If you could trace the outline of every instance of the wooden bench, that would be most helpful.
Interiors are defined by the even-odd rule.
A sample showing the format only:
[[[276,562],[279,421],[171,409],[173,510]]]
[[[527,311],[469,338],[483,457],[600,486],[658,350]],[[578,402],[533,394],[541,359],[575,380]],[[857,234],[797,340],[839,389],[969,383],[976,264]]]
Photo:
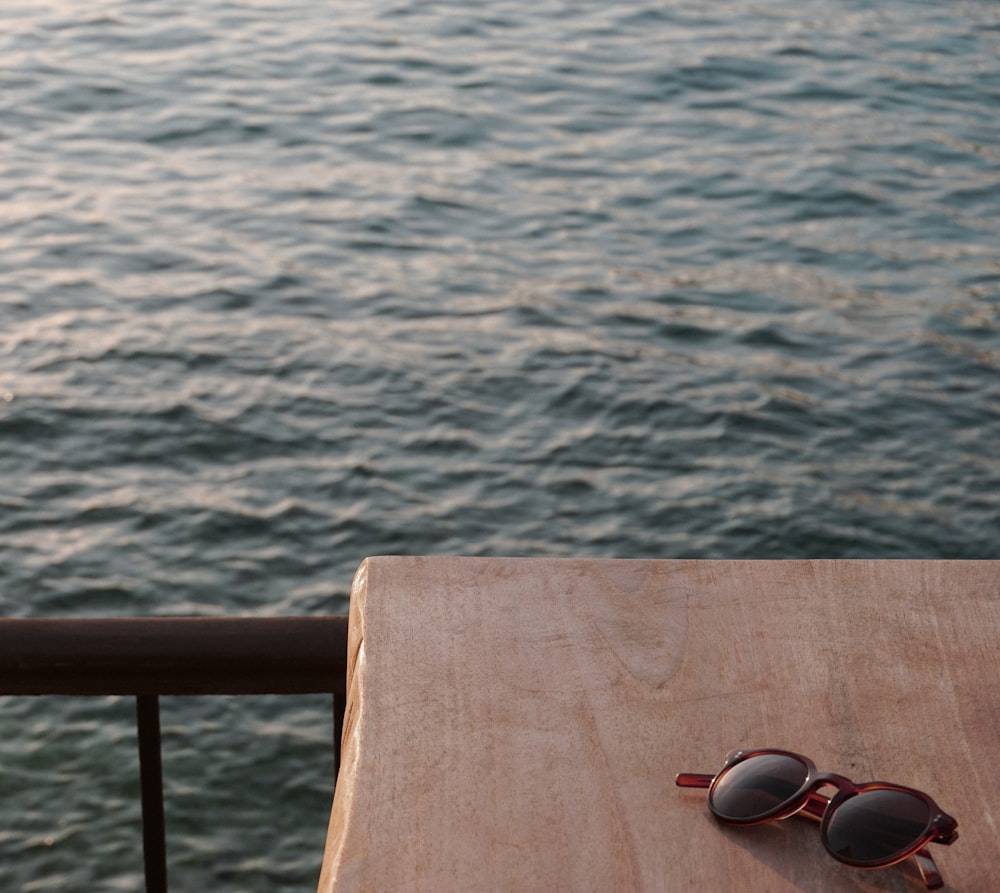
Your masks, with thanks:
[[[728,750],[738,746],[774,746],[806,753],[822,768],[861,781],[882,779],[925,790],[959,821],[960,838],[952,847],[930,846],[949,891],[988,893],[1000,886],[1000,562],[894,561],[645,561],[380,557],[366,560],[356,575],[351,605],[343,760],[335,795],[319,891],[708,891],[919,891],[924,889],[912,859],[879,872],[846,867],[825,853],[816,823],[797,818],[752,828],[725,827],[709,814],[705,791],[676,787],[677,772],[717,772]]]

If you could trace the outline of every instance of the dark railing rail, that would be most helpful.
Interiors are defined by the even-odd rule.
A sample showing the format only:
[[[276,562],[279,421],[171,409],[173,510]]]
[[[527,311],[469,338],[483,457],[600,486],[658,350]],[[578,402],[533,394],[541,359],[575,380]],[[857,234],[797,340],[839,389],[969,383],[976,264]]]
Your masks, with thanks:
[[[0,695],[135,695],[142,799],[144,858],[147,893],[167,893],[167,880],[158,695],[204,695],[330,693],[333,699],[335,764],[339,765],[346,686],[347,642],[347,616],[332,615],[315,617],[217,618],[0,619]]]

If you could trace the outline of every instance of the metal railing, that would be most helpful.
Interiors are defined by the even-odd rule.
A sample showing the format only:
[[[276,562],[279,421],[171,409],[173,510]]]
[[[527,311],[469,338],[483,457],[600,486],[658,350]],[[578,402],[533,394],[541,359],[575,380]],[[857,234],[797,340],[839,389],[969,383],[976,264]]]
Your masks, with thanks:
[[[333,699],[333,739],[335,764],[339,766],[346,689],[347,617],[340,614],[314,617],[216,618],[0,619],[0,695],[75,695],[84,696],[135,695],[140,769],[144,866],[147,893],[167,893],[166,835],[163,796],[159,707],[159,695],[226,695],[330,693]]]

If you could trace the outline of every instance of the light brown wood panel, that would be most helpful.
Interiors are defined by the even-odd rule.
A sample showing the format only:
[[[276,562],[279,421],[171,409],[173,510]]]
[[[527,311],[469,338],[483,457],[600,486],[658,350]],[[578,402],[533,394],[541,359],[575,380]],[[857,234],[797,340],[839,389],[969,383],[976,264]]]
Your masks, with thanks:
[[[675,787],[677,772],[717,772],[727,751],[738,746],[775,746],[807,754],[822,768],[862,781],[880,778],[925,790],[959,821],[960,839],[951,847],[931,845],[948,890],[981,893],[1000,889],[1000,562],[888,561],[645,561],[376,557],[358,570],[352,595],[343,760],[335,796],[319,891],[748,891],[921,891],[923,887],[912,861],[876,872],[849,868],[826,855],[815,822],[798,819],[747,829],[723,826],[708,812],[705,791]]]

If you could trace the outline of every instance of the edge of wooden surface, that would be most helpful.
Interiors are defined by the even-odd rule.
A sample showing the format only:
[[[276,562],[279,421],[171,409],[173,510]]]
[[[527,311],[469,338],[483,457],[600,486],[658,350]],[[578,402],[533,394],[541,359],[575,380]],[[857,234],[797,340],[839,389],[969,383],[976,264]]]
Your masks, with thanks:
[[[658,697],[682,716],[701,676],[723,669],[724,681],[742,681],[747,690],[710,691],[707,682],[702,693],[718,710],[750,698],[765,715],[755,720],[757,730],[791,728],[788,704],[762,702],[753,686],[770,685],[784,673],[824,673],[831,687],[827,704],[793,705],[798,711],[848,709],[841,724],[824,720],[833,733],[815,746],[837,758],[834,765],[820,765],[864,780],[867,767],[875,774],[924,788],[905,773],[930,775],[926,789],[959,817],[962,839],[951,849],[935,848],[949,890],[973,893],[994,889],[981,860],[1000,857],[993,814],[999,793],[997,761],[982,752],[984,741],[1000,739],[1000,700],[981,678],[955,678],[962,668],[993,676],[993,688],[999,687],[1000,562],[897,559],[750,561],[603,559],[434,558],[382,556],[366,559],[358,569],[352,591],[348,667],[348,713],[344,728],[342,768],[335,795],[319,891],[371,889],[365,878],[365,861],[392,858],[379,850],[381,829],[366,827],[359,811],[370,793],[355,785],[365,754],[366,724],[364,691],[369,670],[366,645],[371,632],[380,648],[383,631],[367,630],[370,597],[396,599],[434,579],[440,592],[465,595],[514,579],[530,585],[532,574],[544,571],[567,582],[554,590],[543,580],[534,589],[565,601],[566,618],[610,642],[607,661],[594,672],[623,674],[646,699]],[[620,617],[627,598],[597,607],[574,597],[572,589],[598,577],[624,594],[639,592],[652,567],[675,580],[687,580],[701,595],[665,601],[660,607],[670,622],[651,632]],[[917,633],[908,647],[922,651],[916,664],[924,691],[911,691],[902,675],[883,686],[891,697],[864,690],[864,679],[843,671],[832,648],[851,645],[850,636],[875,632],[869,658],[879,672],[896,673],[889,658],[898,643],[878,639],[896,629]],[[814,829],[787,832],[802,846],[819,850],[816,874],[777,877],[783,890],[915,890],[913,871],[845,872],[823,853]],[[678,881],[689,875],[708,851],[716,846],[719,860],[747,858],[747,838],[707,820],[704,804],[671,790],[669,806],[687,815],[692,843],[676,870]],[[715,716],[680,740],[670,753],[678,771],[713,771],[730,745],[798,746],[795,740],[733,740],[728,718]],[[769,648],[767,625],[754,624],[748,604],[724,605],[704,595],[720,585],[739,588],[744,576],[758,581],[745,591],[766,592],[756,610],[778,611],[774,622],[786,632],[801,628],[801,636],[788,651],[774,651],[774,667],[757,663],[761,648]],[[870,578],[890,591],[883,604],[867,604],[854,593],[809,607],[794,591],[811,584],[821,592],[838,573],[849,579]],[[734,653],[719,657],[709,621],[727,610],[746,627],[747,639],[730,642]],[[976,583],[958,602],[943,601],[938,592],[957,576]],[[888,734],[869,713],[880,710],[897,712],[903,731]],[[646,659],[660,636],[674,649],[665,672],[662,658]],[[901,593],[892,589],[895,577],[923,581]],[[962,796],[957,777],[978,786],[979,795]],[[970,703],[970,692],[990,692],[987,703]],[[926,727],[932,753],[913,733]],[[375,604],[375,614],[396,610],[399,606]],[[868,712],[862,717],[848,715],[858,704]],[[956,811],[948,797],[951,793],[964,804]],[[938,714],[926,708],[931,702],[945,706]],[[636,874],[631,889],[645,888]],[[444,640],[428,647],[450,647]],[[523,614],[525,604],[510,606]],[[794,677],[786,689],[795,693]],[[411,853],[412,840],[401,847]]]

